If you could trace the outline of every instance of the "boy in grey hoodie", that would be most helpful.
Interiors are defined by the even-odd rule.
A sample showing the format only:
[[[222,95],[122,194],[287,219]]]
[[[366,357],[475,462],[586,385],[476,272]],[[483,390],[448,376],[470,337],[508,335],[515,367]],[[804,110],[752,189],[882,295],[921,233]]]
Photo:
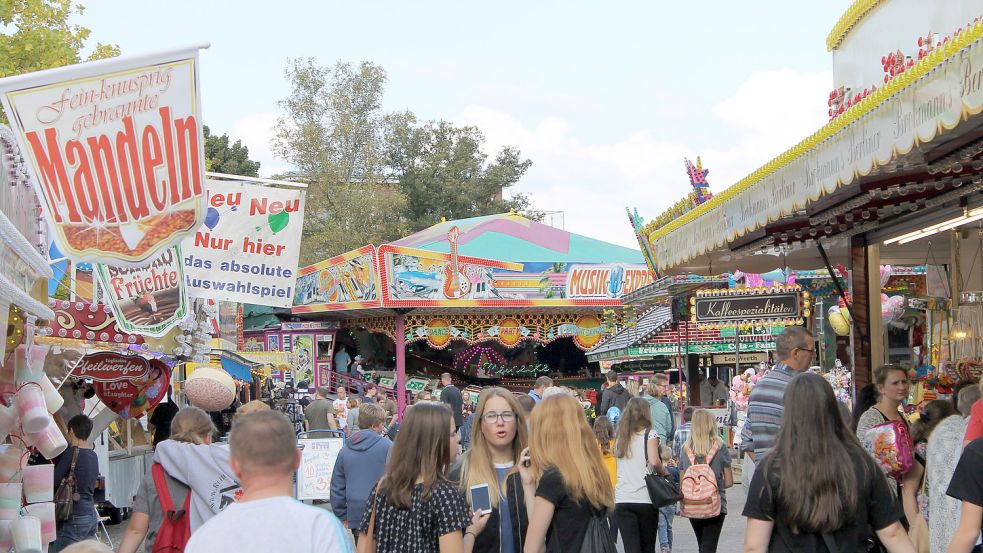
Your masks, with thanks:
[[[331,483],[330,497],[333,513],[351,529],[356,542],[358,538],[357,529],[361,523],[367,500],[372,489],[383,475],[392,443],[390,439],[384,436],[384,423],[387,419],[385,410],[377,404],[363,404],[360,409],[358,425],[361,429],[349,437],[335,462]]]

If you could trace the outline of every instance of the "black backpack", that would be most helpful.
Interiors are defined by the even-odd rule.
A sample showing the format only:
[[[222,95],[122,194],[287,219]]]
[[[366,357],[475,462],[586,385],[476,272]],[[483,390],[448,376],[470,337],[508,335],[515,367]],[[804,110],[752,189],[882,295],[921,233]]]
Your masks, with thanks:
[[[592,516],[588,522],[586,532],[579,553],[618,553],[615,544],[615,539],[612,535],[607,515],[602,511],[594,511],[592,508]],[[550,534],[552,535],[549,541],[550,545],[549,549],[551,553],[559,553],[561,550],[560,541],[555,535],[554,529],[551,524]]]

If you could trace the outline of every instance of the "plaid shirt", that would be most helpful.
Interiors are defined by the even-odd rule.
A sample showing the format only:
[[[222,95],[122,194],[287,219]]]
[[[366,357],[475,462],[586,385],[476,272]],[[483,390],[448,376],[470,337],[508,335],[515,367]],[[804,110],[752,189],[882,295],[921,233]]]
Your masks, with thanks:
[[[672,453],[674,459],[679,460],[681,455],[683,446],[688,439],[691,433],[691,422],[686,422],[677,429],[672,444]]]
[[[782,363],[778,363],[757,383],[750,394],[746,420],[741,435],[741,451],[754,451],[756,460],[758,460],[773,447],[783,420],[784,408],[784,393],[787,385],[797,373],[788,366]]]

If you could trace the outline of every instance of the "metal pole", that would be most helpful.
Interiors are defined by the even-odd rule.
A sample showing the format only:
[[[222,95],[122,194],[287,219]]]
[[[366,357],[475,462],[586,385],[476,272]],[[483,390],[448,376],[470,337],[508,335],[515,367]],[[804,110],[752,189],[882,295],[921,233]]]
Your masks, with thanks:
[[[396,313],[395,318],[395,330],[394,334],[396,365],[396,382],[397,410],[399,414],[399,420],[401,421],[406,405],[405,387],[406,385],[406,371],[405,322],[403,313]]]

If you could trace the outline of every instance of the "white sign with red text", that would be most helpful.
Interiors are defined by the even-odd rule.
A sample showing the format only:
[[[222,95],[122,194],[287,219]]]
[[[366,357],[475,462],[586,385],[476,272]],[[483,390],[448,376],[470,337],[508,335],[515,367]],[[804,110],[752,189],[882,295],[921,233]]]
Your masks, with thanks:
[[[291,307],[293,299],[303,226],[305,192],[301,190],[276,188],[239,182],[209,180],[206,184],[206,212],[204,223],[193,236],[186,239],[182,245],[188,294],[192,297],[278,307]]]
[[[115,58],[0,79],[0,99],[33,174],[33,180],[59,249],[71,259],[134,267],[145,265],[199,227],[203,214],[204,154],[198,72],[198,46],[154,55]]]

